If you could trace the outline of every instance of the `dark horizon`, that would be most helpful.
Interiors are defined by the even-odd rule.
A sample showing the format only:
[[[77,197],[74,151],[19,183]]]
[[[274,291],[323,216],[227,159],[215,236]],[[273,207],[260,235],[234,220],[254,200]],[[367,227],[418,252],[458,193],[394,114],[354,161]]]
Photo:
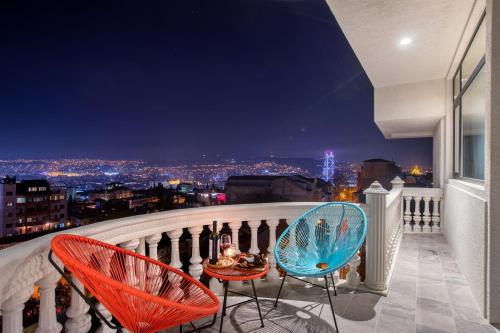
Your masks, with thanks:
[[[242,159],[278,157],[319,159],[326,150],[333,150],[340,161],[360,161],[378,157],[393,160],[402,165],[432,166],[432,139],[385,140],[373,121],[373,87],[342,33],[326,3],[320,0],[295,1],[273,0],[203,2],[204,1],[150,1],[147,6],[127,1],[38,3],[13,2],[0,4],[0,40],[4,46],[1,54],[0,110],[6,123],[0,135],[0,159],[33,158],[39,159],[82,158],[120,159],[154,161],[162,160],[175,161],[211,159]]]

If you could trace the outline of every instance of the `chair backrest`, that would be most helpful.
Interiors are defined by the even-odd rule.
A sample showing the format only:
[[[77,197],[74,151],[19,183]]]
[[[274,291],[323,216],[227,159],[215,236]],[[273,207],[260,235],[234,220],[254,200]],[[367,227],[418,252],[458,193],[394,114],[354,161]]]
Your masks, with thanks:
[[[276,260],[280,267],[292,275],[311,276],[323,276],[346,265],[351,258],[355,255],[362,245],[366,236],[367,222],[364,212],[355,204],[340,202],[331,202],[316,207],[306,212],[288,226],[278,239],[274,251]]]
[[[84,286],[94,296],[104,305],[123,326],[133,332],[154,332],[213,314],[218,310],[219,300],[211,291],[198,281],[179,270],[145,256],[103,242],[80,236],[64,234],[53,237],[51,245],[52,250],[65,266]]]

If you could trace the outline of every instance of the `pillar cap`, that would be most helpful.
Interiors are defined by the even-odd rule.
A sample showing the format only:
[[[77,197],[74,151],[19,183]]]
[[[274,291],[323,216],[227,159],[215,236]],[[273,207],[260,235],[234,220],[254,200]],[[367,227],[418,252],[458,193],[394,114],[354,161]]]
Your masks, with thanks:
[[[378,181],[374,181],[367,189],[362,192],[365,194],[388,194],[389,192],[385,189],[383,187]]]
[[[396,176],[391,182],[391,183],[393,186],[393,188],[402,188],[404,186],[405,182],[398,176]]]

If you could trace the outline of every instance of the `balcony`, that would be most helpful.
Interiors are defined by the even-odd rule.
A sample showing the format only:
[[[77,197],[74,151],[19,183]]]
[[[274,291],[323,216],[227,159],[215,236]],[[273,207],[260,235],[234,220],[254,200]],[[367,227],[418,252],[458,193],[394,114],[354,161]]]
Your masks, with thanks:
[[[395,178],[392,191],[387,191],[375,182],[366,192],[367,204],[361,206],[367,213],[369,226],[366,247],[364,282],[359,280],[360,258],[356,255],[346,268],[348,272],[344,280],[338,273],[339,294],[334,300],[340,330],[346,332],[468,332],[494,332],[493,328],[488,326],[474,299],[467,283],[447,249],[445,239],[440,233],[440,210],[443,192],[439,189],[405,189],[401,180]],[[257,286],[265,318],[265,328],[260,329],[253,303],[232,308],[224,325],[225,332],[250,332],[258,329],[263,332],[318,331],[334,331],[326,297],[321,290],[309,289],[299,282],[287,281],[279,308],[271,306],[278,289],[279,273],[274,267],[273,249],[279,224],[290,223],[305,211],[320,203],[281,203],[234,205],[177,210],[108,221],[73,229],[68,232],[97,239],[156,258],[158,257],[158,242],[168,237],[170,244],[169,265],[183,269],[180,253],[180,238],[189,233],[189,265],[184,267],[192,276],[199,279],[202,274],[202,256],[204,243],[200,243],[200,235],[215,219],[230,229],[234,243],[238,244],[241,227],[250,231],[250,253],[256,253],[267,250],[272,269],[265,279],[258,281]],[[66,313],[67,320],[59,324],[55,304],[55,286],[60,277],[46,260],[53,233],[0,251],[0,305],[2,316],[2,333],[22,332],[23,306],[33,292],[33,286],[39,286],[40,310],[37,332],[60,332],[63,324],[66,332],[88,332],[91,328],[91,318],[88,307],[76,294],[72,294],[71,303]],[[214,292],[220,293],[222,286],[213,278],[208,284]],[[236,283],[231,288],[248,289],[248,285]],[[102,326],[99,332],[109,332],[108,327]],[[97,306],[110,317],[103,305]],[[239,300],[235,296],[231,302]]]

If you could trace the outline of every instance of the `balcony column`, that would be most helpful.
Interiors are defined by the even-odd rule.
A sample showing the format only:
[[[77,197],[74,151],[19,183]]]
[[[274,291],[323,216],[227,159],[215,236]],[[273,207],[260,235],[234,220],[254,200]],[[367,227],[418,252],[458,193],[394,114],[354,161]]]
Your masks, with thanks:
[[[422,231],[425,232],[431,232],[431,228],[430,224],[431,220],[431,217],[429,209],[429,205],[431,198],[432,197],[425,196],[423,197],[424,203],[424,211],[422,217],[424,224],[422,228]]]
[[[251,246],[249,250],[250,254],[258,255],[260,252],[258,245],[258,227],[260,226],[261,222],[260,220],[251,220],[246,222],[248,223],[248,224],[251,229]]]
[[[33,290],[32,288],[25,288],[20,292],[14,295],[6,301],[2,303],[1,307],[2,321],[2,332],[15,333],[23,333],[23,310],[26,302],[32,294]]]
[[[267,219],[266,222],[269,228],[269,241],[268,254],[269,272],[267,275],[267,279],[279,279],[279,273],[276,267],[276,259],[274,254],[274,250],[276,243],[276,228],[279,223],[279,219]]]
[[[412,231],[411,221],[412,221],[411,207],[411,203],[412,197],[410,196],[404,196],[405,203],[405,207],[404,216],[403,218],[405,223],[404,226],[404,232],[408,232],[408,233]]]
[[[229,227],[231,228],[232,236],[232,242],[235,246],[237,254],[238,253],[240,253],[239,244],[239,229],[241,228],[242,222],[240,221],[229,222]]]
[[[152,234],[154,235],[147,236],[145,239],[148,245],[148,249],[150,259],[158,260],[158,256],[157,252],[158,244],[162,237],[162,235],[160,234]]]
[[[441,232],[440,221],[440,204],[441,198],[439,197],[433,197],[432,199],[434,204],[433,206],[433,210],[432,219],[433,225],[432,227],[433,231],[438,233]]]
[[[131,286],[135,286],[138,284],[139,280],[137,276],[136,277],[135,265],[135,261],[133,257],[127,256],[126,259],[125,263],[127,276],[126,281],[127,284]],[[120,244],[120,248],[121,247],[129,251],[135,251],[139,245],[139,241],[138,239],[134,239]]]
[[[189,227],[189,231],[192,237],[192,255],[190,259],[189,274],[194,278],[199,280],[203,272],[202,259],[200,255],[200,243],[199,239],[200,235],[203,230],[203,226],[198,226],[196,227]]]
[[[389,192],[383,188],[379,182],[375,181],[363,192],[366,196],[366,200],[368,207],[368,227],[366,241],[366,274],[365,283],[368,288],[375,290],[382,290],[386,289],[387,270],[386,269],[387,264],[386,251],[387,244],[386,235],[386,206],[387,196]]]
[[[97,310],[101,313],[108,322],[111,322],[112,318],[111,314],[105,306],[99,302],[96,305]],[[97,328],[96,333],[109,333],[116,332],[116,330],[112,329],[105,324],[102,320],[98,320],[100,321],[100,326]],[[123,330],[124,332],[127,330]]]
[[[180,270],[182,267],[182,262],[180,261],[179,246],[179,239],[182,234],[183,230],[181,229],[171,231],[167,232],[168,237],[170,238],[171,244],[171,255],[170,266],[176,268]]]
[[[142,236],[139,240],[139,244],[136,251],[139,254],[144,255],[146,254],[145,247],[145,238],[143,237]]]
[[[71,303],[66,313],[68,319],[65,324],[65,331],[69,333],[85,333],[89,331],[91,327],[91,316],[88,312],[89,310],[89,306],[77,292],[71,287]],[[80,291],[84,291],[83,286],[79,280],[72,276],[71,278],[73,283],[78,287]]]

